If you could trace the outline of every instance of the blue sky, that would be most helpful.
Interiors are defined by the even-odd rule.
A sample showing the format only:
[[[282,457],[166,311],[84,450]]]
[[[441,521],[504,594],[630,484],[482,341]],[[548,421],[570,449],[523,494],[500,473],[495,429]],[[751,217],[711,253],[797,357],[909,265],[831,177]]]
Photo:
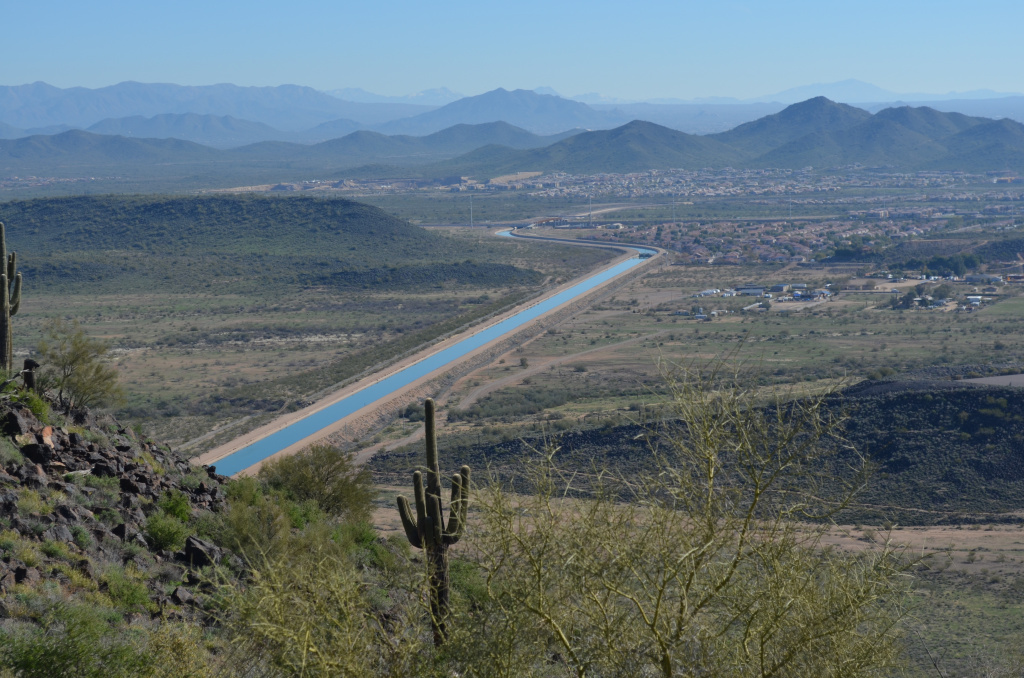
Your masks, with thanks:
[[[575,2],[524,0],[502,4],[483,0],[430,3],[401,0],[385,3],[311,0],[295,4],[257,0],[180,0],[167,3],[111,1],[10,2],[1,13],[5,28],[0,44],[0,85],[17,85],[41,80],[62,87],[99,87],[127,80],[197,85],[227,82],[245,85],[301,84],[321,89],[359,87],[382,94],[405,94],[442,85],[471,96],[500,86],[509,89],[548,86],[568,96],[592,92],[623,98],[734,96],[755,97],[802,85],[856,78],[896,92],[943,92],[982,89],[1024,92],[1024,42],[1018,35],[1024,20],[1022,0],[929,1],[909,0],[824,0]]]

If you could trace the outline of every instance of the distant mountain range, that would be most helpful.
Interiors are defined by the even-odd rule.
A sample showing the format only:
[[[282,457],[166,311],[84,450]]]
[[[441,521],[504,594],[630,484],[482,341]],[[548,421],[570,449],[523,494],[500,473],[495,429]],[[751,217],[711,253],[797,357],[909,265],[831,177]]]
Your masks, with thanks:
[[[942,95],[900,95],[853,80],[795,89],[750,101],[722,98],[687,101],[668,99],[632,103],[592,94],[573,99],[562,97],[550,88],[510,91],[499,89],[466,98],[442,87],[406,96],[383,96],[353,88],[326,93],[302,86],[240,87],[231,84],[193,87],[129,82],[98,89],[75,88],[61,89],[43,83],[0,87],[0,140],[59,133],[74,129],[141,138],[175,138],[220,148],[230,148],[263,141],[276,141],[311,144],[327,141],[360,130],[422,136],[456,125],[503,121],[536,134],[547,135],[571,129],[612,129],[634,120],[643,120],[691,134],[715,134],[780,111],[788,104],[822,94],[835,101],[869,100],[860,107],[872,112],[899,105],[928,105],[937,110],[991,118],[1007,117],[1024,123],[1024,97],[981,90],[954,95],[958,99],[929,100]]]
[[[723,133],[701,136],[686,134],[647,122],[634,121],[614,130],[584,132],[543,148],[518,151],[495,148],[481,148],[438,167],[447,171],[460,166],[464,172],[494,175],[514,171],[562,170],[576,173],[629,172],[643,169],[748,167],[753,168],[824,168],[858,164],[870,167],[882,166],[906,170],[953,169],[968,171],[1011,170],[1024,172],[1024,125],[1007,119],[995,120],[942,112],[926,107],[896,107],[874,113],[817,97]]]
[[[181,140],[102,135],[79,130],[0,141],[0,177],[32,175],[62,177],[102,174],[176,182],[228,185],[295,180],[310,177],[437,178],[468,175],[484,178],[520,171],[564,171],[574,173],[626,172],[675,168],[825,168],[855,164],[904,170],[948,169],[971,171],[1006,170],[1024,172],[1024,125],[1007,119],[997,120],[939,111],[929,107],[893,107],[874,113],[818,96],[718,134],[692,135],[638,119],[609,130],[572,130],[553,135],[538,135],[505,122],[454,125],[426,136],[388,135],[363,129],[313,146],[269,140],[232,149],[218,149]],[[503,101],[511,113],[521,113],[540,102],[540,115],[563,105],[557,97],[501,90],[487,98],[500,105]],[[444,112],[450,105],[416,117],[424,128],[445,122]],[[243,132],[262,132],[227,119],[218,124]],[[145,124],[161,125],[160,119]]]
[[[215,176],[219,173],[229,176],[280,177],[282,173],[338,171],[366,164],[380,164],[406,166],[438,162],[478,148],[497,145],[510,151],[546,146],[575,134],[576,130],[542,137],[503,122],[475,125],[456,125],[436,133],[420,137],[400,135],[389,136],[363,129],[339,138],[311,145],[273,141],[266,141],[230,149],[217,149],[184,140],[102,135],[74,129],[57,135],[40,135],[10,140],[0,140],[0,176],[35,175],[69,177],[92,173],[130,173],[136,176]]]
[[[366,126],[423,113],[430,108],[406,103],[360,103],[345,101],[308,87],[285,85],[274,87],[241,87],[230,84],[191,87],[172,84],[153,84],[126,82],[98,89],[76,88],[60,89],[41,82],[27,85],[0,87],[0,121],[17,128],[27,129],[58,125],[86,128],[108,118],[194,113],[202,115],[227,116],[262,123],[285,131],[299,131],[339,118],[351,118]]]

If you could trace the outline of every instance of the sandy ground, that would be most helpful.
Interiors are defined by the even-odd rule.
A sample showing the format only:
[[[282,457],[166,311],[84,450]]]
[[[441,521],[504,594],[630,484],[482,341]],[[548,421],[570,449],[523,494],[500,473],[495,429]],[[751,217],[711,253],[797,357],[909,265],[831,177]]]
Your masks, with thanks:
[[[631,338],[620,342],[568,355],[558,357],[538,363],[522,371],[482,384],[471,391],[459,402],[457,410],[467,408],[480,399],[498,389],[517,384],[525,378],[542,373],[558,365],[574,362],[632,344],[649,340],[668,333],[668,330]],[[483,370],[477,370],[456,383],[454,390],[464,382],[473,378],[478,378]]]
[[[442,350],[489,327],[526,308],[541,302],[595,274],[634,256],[632,253],[626,253],[598,269],[558,287],[523,306],[518,307],[484,324],[447,339],[399,362],[333,393],[305,408],[282,416],[267,424],[193,459],[194,464],[210,465],[248,445],[338,402],[349,395],[365,388],[410,365],[417,363]],[[378,408],[402,394],[413,392],[454,366],[450,364],[425,376],[384,399],[343,418],[271,456],[265,461],[293,454],[324,438],[341,431],[355,422],[369,416]],[[460,358],[460,362],[467,361],[488,350],[504,338],[500,338]],[[660,263],[662,256],[655,256],[639,265],[640,268],[649,268]],[[257,471],[262,462],[240,472],[235,475],[247,475]],[[587,294],[592,294],[615,282],[616,278],[603,283]],[[542,317],[558,312],[563,306],[550,311]],[[368,458],[365,450],[359,457]]]

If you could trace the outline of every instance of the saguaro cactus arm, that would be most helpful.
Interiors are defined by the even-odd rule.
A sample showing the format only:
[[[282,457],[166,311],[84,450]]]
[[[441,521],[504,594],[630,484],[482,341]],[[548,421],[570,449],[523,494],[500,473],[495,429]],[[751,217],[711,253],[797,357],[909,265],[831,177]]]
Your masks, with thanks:
[[[22,283],[22,273],[17,273],[14,279],[14,284],[10,299],[10,315],[14,315],[17,314],[20,308]]]
[[[422,548],[422,544],[417,523],[407,499],[403,496],[399,495],[397,498],[399,512],[406,535],[411,545],[416,548]]]

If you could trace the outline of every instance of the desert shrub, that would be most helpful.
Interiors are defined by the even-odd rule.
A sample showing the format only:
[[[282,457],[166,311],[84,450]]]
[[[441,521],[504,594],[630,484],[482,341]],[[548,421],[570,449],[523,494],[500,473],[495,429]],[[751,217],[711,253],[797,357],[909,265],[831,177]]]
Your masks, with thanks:
[[[106,588],[107,595],[117,608],[126,612],[137,612],[141,610],[148,610],[151,606],[148,591],[144,583],[139,581],[138,574],[133,568],[123,568],[119,566],[111,566],[104,574],[101,579]]]
[[[239,493],[236,489],[234,497],[230,499],[228,508],[210,528],[216,542],[234,550],[249,562],[276,554],[280,545],[289,535],[292,528],[292,520],[280,501],[259,492],[246,492]],[[254,479],[248,478],[234,482],[232,486],[241,485],[258,486]]]
[[[71,530],[75,544],[84,551],[92,547],[94,543],[94,539],[87,529],[80,525],[73,525]]]
[[[424,626],[419,619],[417,603],[387,610],[387,629],[379,623],[379,605],[389,603],[368,588],[359,570],[345,554],[343,548],[321,530],[314,530],[292,542],[287,550],[274,556],[257,558],[251,584],[243,588],[228,585],[223,588],[228,616],[223,620],[240,658],[262,656],[268,664],[287,675],[305,675],[309,676],[432,675],[430,652],[426,651]]]
[[[23,464],[25,460],[20,451],[8,437],[4,436],[0,436],[0,466],[5,467],[9,465],[19,465]]]
[[[167,513],[162,510],[159,510],[148,517],[145,528],[145,537],[154,550],[168,550],[175,551],[183,548],[185,540],[189,533],[187,526],[173,515]]]
[[[42,497],[39,492],[29,489],[23,489],[20,494],[18,500],[18,510],[21,515],[29,515],[35,513],[45,515],[52,513],[54,506]]]
[[[164,495],[159,501],[158,506],[164,513],[177,519],[183,523],[187,523],[191,517],[191,507],[187,495],[178,490],[171,490]]]
[[[181,623],[163,622],[158,629],[149,635],[145,644],[145,651],[148,668],[141,675],[156,678],[205,678],[220,675],[214,659],[206,648],[200,628],[194,625]]]
[[[18,391],[13,401],[25,406],[44,424],[54,424],[52,412],[49,404],[35,392],[26,390]]]
[[[0,656],[3,664],[18,676],[45,678],[56,676],[71,678],[119,678],[143,674],[149,663],[145,656],[125,634],[111,626],[109,617],[102,609],[93,606],[58,603],[43,615],[38,626],[22,625],[0,631]]]
[[[267,463],[260,470],[259,477],[268,487],[283,492],[288,498],[298,502],[313,501],[325,513],[353,522],[368,518],[372,510],[372,501],[374,494],[370,472],[365,468],[359,468],[354,464],[353,455],[330,445],[316,444],[296,454]]]
[[[478,597],[469,623],[464,612],[453,623],[452,656],[460,658],[458,671],[484,663],[497,675],[841,675],[868,676],[899,667],[902,650],[899,627],[905,590],[902,554],[883,544],[850,555],[828,548],[823,539],[843,495],[829,466],[835,459],[840,421],[827,414],[825,397],[753,403],[743,380],[730,382],[721,375],[687,371],[670,379],[669,418],[687,425],[650,435],[657,469],[620,477],[602,473],[581,488],[552,452],[526,470],[532,494],[514,493],[496,483],[474,494],[478,523],[468,535],[487,594]],[[817,499],[826,485],[839,503]]]
[[[40,546],[40,550],[46,557],[62,560],[67,560],[70,556],[68,549],[62,542],[46,541]]]

